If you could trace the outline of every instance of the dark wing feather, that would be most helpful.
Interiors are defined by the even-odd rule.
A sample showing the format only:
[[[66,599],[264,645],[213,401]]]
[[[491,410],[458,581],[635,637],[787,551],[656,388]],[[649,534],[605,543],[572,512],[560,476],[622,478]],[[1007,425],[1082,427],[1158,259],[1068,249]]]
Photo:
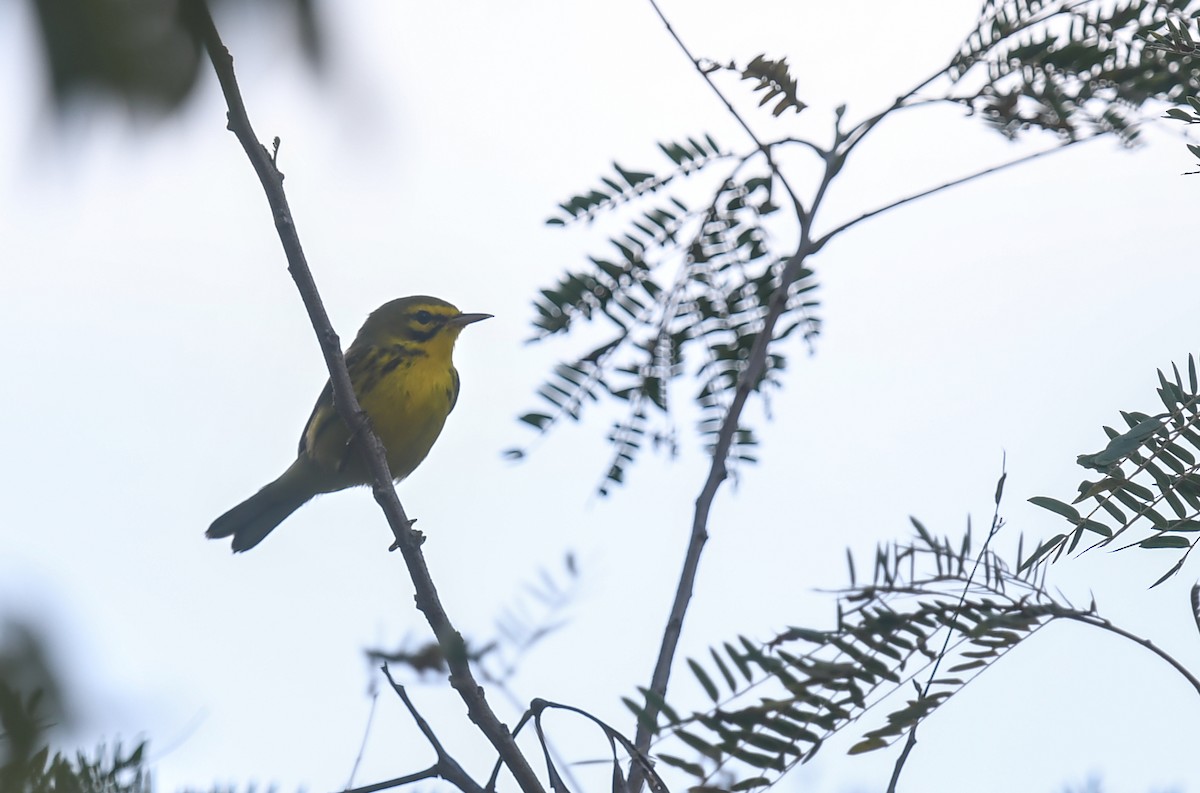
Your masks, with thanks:
[[[460,378],[456,368],[451,367],[452,387],[448,393],[449,403],[449,412],[452,412],[456,404],[460,389]]]
[[[339,418],[333,404],[333,396],[331,380],[327,380],[302,433],[299,445],[299,454],[304,455],[308,451],[310,439],[314,445],[317,438],[329,428]],[[379,352],[379,348],[371,347],[356,349],[352,348],[344,355],[351,382],[357,384],[361,383],[363,368],[371,366]],[[356,384],[356,392],[361,400],[363,388]]]
[[[386,347],[369,346],[356,349],[352,346],[345,358],[348,371],[357,396],[360,401],[389,373],[404,361],[428,354],[423,350],[399,344]],[[299,445],[299,453],[303,456],[326,430],[340,419],[334,407],[331,382],[327,380],[302,434]],[[456,370],[453,374],[454,380],[454,391],[451,395],[451,409],[457,397],[458,385],[458,376]]]
[[[326,406],[332,409],[332,386],[331,381],[327,380],[306,423],[299,442],[298,454],[302,456],[307,453],[307,440],[322,408]],[[327,415],[319,431],[323,431],[331,416]],[[316,433],[312,436],[316,438]]]

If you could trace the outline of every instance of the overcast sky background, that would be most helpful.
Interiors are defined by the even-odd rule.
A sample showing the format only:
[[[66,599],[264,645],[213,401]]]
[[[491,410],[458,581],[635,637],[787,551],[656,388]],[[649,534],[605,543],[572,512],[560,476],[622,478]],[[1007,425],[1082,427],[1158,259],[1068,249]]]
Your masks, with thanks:
[[[283,471],[326,374],[253,172],[225,123],[223,102],[211,75],[179,117],[134,125],[105,112],[66,130],[54,127],[24,4],[0,3],[0,73],[6,119],[0,126],[1,345],[0,612],[43,623],[78,710],[78,745],[148,736],[159,789],[274,783],[280,791],[339,789],[351,773],[377,680],[361,649],[427,636],[384,520],[365,489],[325,497],[305,507],[258,549],[237,558],[202,534],[213,518]],[[544,226],[556,203],[593,185],[614,159],[633,169],[662,167],[654,142],[707,132],[732,149],[747,143],[644,3],[362,3],[324,4],[332,68],[314,80],[267,15],[239,26],[220,18],[258,135],[283,138],[280,161],[301,238],[337,331],[348,340],[371,309],[401,294],[430,293],[497,318],[465,330],[455,357],[464,385],[457,408],[432,455],[398,492],[428,538],[424,550],[451,617],[467,635],[487,639],[499,608],[573,549],[583,572],[570,623],[523,660],[515,692],[574,704],[632,730],[619,699],[648,680],[707,462],[684,414],[680,459],[646,456],[609,500],[594,495],[608,459],[606,408],[552,434],[519,466],[499,454],[531,436],[513,417],[538,406],[532,392],[553,362],[582,348],[569,342],[527,346],[533,294],[604,245],[601,232]],[[1004,547],[1061,531],[1061,522],[1023,500],[1038,493],[1069,498],[1082,476],[1074,455],[1099,450],[1120,409],[1156,411],[1154,371],[1195,351],[1194,232],[1197,188],[1178,125],[1156,125],[1137,152],[1100,140],[905,207],[859,226],[816,258],[826,330],[811,359],[795,339],[785,388],[773,396],[759,464],[719,495],[680,658],[741,633],[764,640],[786,625],[830,626],[834,601],[813,589],[845,585],[844,554],[909,535],[908,514],[956,537],[970,514],[986,525],[1002,454],[1009,456]],[[1196,692],[1147,651],[1075,626],[1053,626],[1012,652],[926,723],[901,785],[905,790],[1056,791],[1096,774],[1110,791],[1200,790],[1195,751]],[[757,3],[671,2],[664,9],[696,53],[718,59],[787,55],[810,110],[784,125],[757,117],[768,136],[791,130],[826,142],[834,106],[846,101],[852,122],[873,112],[945,61],[971,26],[975,3]],[[818,232],[881,203],[1054,143],[1043,137],[1012,144],[956,109],[922,109],[888,122],[863,146],[831,194]],[[1094,593],[1102,613],[1200,669],[1200,649],[1186,599],[1197,565],[1153,592],[1145,589],[1174,559],[1145,552],[1091,555],[1056,565],[1051,578],[1082,604]],[[896,749],[851,759],[843,753],[884,711],[847,730],[779,788],[839,792],[885,788]],[[356,784],[418,771],[433,760],[397,699],[383,693]],[[455,695],[438,682],[412,692],[448,745],[484,777],[487,755]],[[563,724],[572,757],[603,756],[601,739]],[[794,185],[814,173],[797,159]],[[492,696],[506,721],[519,715]]]

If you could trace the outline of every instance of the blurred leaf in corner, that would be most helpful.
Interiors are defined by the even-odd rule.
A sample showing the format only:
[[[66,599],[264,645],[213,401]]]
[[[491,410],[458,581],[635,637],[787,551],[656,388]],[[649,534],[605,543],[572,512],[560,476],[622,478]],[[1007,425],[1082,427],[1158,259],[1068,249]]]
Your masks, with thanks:
[[[37,631],[27,623],[10,620],[0,626],[0,753],[0,784],[7,772],[22,767],[46,744],[45,735],[48,730],[63,727],[66,716],[62,695],[43,643]]]
[[[61,113],[83,99],[97,99],[131,113],[146,112],[169,113],[177,109],[193,92],[204,61],[202,47],[186,23],[186,6],[191,0],[30,0],[41,40],[43,57],[54,104]],[[321,29],[312,0],[270,0],[271,9],[292,16],[295,44],[311,64],[320,65],[322,49]]]

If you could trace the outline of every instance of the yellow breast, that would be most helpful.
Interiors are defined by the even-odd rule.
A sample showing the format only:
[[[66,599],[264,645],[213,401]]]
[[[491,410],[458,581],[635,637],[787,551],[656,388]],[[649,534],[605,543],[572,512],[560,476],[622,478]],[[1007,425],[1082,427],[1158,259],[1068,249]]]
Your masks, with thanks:
[[[396,480],[404,479],[424,460],[441,431],[457,397],[458,379],[448,356],[430,354],[437,351],[400,345],[355,350],[347,356],[347,364],[360,404],[370,417],[374,429],[386,448],[389,467]],[[327,385],[302,436],[301,451],[332,474],[331,490],[369,482],[369,477],[356,448],[349,443],[349,431],[334,409]]]
[[[403,359],[372,388],[360,397],[361,404],[371,418],[376,432],[386,447],[390,470],[397,480],[406,477],[424,460],[441,431],[454,403],[457,387],[455,374],[448,362],[439,362],[428,356],[416,356]]]

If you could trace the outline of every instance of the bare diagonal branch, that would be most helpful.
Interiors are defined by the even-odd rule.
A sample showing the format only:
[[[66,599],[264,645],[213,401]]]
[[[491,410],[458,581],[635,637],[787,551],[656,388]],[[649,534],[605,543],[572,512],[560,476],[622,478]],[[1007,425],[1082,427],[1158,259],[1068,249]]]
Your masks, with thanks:
[[[289,269],[308,312],[330,372],[335,406],[355,437],[372,477],[374,495],[388,520],[415,587],[417,608],[424,614],[445,653],[451,671],[450,683],[466,704],[470,718],[486,736],[507,764],[524,793],[543,793],[542,785],[510,734],[491,709],[471,671],[462,637],[447,618],[420,549],[421,537],[411,529],[411,523],[397,497],[383,447],[356,398],[343,357],[339,338],[332,328],[304,255],[283,188],[283,177],[270,153],[260,144],[252,128],[235,77],[232,57],[220,38],[205,0],[190,0],[184,6],[188,21],[204,44],[218,78],[229,109],[228,126],[241,143],[263,186],[287,260]]]

